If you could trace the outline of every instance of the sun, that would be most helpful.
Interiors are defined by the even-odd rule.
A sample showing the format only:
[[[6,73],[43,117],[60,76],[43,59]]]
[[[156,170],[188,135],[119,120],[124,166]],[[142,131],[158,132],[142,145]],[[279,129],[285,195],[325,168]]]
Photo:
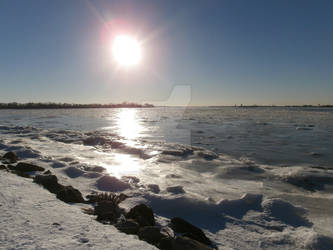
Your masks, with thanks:
[[[120,66],[124,66],[126,67],[136,65],[141,61],[142,57],[142,51],[141,44],[134,38],[128,35],[119,35],[114,38],[112,46],[112,53],[115,60]]]

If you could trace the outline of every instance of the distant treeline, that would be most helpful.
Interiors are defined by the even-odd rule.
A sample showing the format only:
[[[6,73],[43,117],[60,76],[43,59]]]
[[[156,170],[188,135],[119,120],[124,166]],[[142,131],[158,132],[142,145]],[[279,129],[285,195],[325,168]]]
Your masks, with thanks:
[[[139,104],[135,103],[125,102],[118,104],[81,104],[59,103],[50,103],[52,102],[44,103],[22,103],[13,102],[9,103],[0,103],[0,109],[64,109],[85,108],[146,108],[155,107],[151,104]]]

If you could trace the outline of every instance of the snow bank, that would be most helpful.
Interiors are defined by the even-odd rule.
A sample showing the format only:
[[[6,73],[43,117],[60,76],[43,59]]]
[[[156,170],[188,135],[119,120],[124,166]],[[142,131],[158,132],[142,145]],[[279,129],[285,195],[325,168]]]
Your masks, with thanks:
[[[312,222],[311,224],[305,217],[306,211],[304,208],[298,206],[294,206],[288,202],[278,198],[274,198],[276,199],[268,199],[264,201],[263,200],[262,206],[265,213],[269,216],[282,221],[286,224],[291,225],[295,227],[302,226],[312,226]]]
[[[0,171],[0,212],[1,216],[0,225],[0,241],[1,249],[88,249],[92,248],[99,249],[156,249],[155,247],[137,239],[137,237],[124,234],[119,232],[115,227],[108,225],[104,225],[96,221],[90,216],[82,213],[77,205],[69,205],[60,201],[52,194],[35,184],[29,179],[22,178],[6,172]]]

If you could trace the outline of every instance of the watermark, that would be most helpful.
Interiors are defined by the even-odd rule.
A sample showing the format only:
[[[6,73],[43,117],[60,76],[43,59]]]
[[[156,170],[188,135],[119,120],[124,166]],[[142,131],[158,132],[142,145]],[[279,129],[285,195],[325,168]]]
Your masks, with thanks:
[[[191,128],[187,127],[184,123],[185,119],[184,115],[187,109],[191,102],[192,96],[192,85],[174,85],[171,91],[169,96],[166,100],[149,102],[153,104],[155,107],[159,108],[159,112],[155,113],[154,120],[158,121],[160,126],[164,131],[166,140],[170,142],[175,142],[184,144],[191,145],[192,142],[191,137]]]

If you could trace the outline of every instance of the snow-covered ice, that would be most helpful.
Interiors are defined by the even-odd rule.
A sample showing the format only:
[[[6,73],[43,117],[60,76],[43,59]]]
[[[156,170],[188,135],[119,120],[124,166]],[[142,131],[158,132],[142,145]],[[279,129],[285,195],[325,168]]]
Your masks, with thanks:
[[[48,169],[58,177],[60,183],[73,186],[86,195],[94,191],[122,192],[131,197],[119,204],[126,210],[141,202],[152,206],[159,225],[166,225],[172,217],[179,216],[202,228],[208,237],[221,249],[332,249],[333,189],[333,110],[321,109],[259,108],[255,109],[237,108],[190,108],[186,110],[174,108],[141,109],[55,110],[52,116],[44,110],[23,111],[19,110],[0,110],[0,155],[10,151],[15,151],[22,161],[30,162]],[[27,179],[1,171],[1,213],[8,215],[1,218],[1,246],[19,248],[23,244],[22,248],[63,247],[61,238],[73,248],[90,247],[104,250],[103,244],[111,244],[113,238],[104,238],[105,232],[127,239],[114,244],[115,249],[124,248],[148,249],[153,247],[130,236],[118,232],[115,228],[97,223],[91,216],[81,213],[79,205],[69,205],[56,200],[55,196]],[[38,216],[32,211],[48,211],[51,216]],[[32,226],[31,234],[27,233],[25,223]],[[42,245],[45,239],[50,239],[50,245]],[[72,233],[68,223],[73,221]],[[84,223],[89,224],[87,233]],[[22,217],[33,216],[33,220]],[[32,237],[36,229],[37,238]],[[33,197],[27,200],[23,197]]]

